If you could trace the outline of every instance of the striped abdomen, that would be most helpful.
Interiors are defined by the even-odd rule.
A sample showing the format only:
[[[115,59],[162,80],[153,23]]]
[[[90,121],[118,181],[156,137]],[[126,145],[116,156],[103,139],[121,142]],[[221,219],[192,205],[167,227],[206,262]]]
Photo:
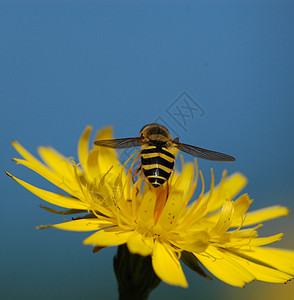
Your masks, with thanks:
[[[174,166],[175,157],[166,147],[158,146],[143,145],[141,152],[141,161],[143,172],[148,180],[154,187],[158,187],[168,180],[173,170]]]

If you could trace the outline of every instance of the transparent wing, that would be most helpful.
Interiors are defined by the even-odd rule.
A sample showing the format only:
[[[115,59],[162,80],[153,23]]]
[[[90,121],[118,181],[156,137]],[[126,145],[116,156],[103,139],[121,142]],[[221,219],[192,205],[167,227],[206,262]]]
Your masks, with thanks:
[[[180,143],[174,140],[174,144],[178,149],[195,157],[196,157],[208,160],[217,161],[235,161],[235,158],[229,155],[218,152],[205,149],[198,147]]]
[[[139,137],[135,137],[137,138],[127,138],[117,139],[101,140],[97,140],[93,143],[97,146],[107,147],[112,148],[129,148],[139,146],[141,146],[141,142]]]

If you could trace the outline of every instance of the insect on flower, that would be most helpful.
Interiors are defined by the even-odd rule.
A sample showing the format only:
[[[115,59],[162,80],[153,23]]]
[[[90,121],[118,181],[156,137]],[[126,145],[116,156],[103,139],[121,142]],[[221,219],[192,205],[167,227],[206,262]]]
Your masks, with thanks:
[[[205,193],[204,179],[201,172],[202,191],[197,199],[192,199],[197,185],[198,171],[196,163],[183,163],[180,171],[174,173],[163,189],[146,187],[141,181],[143,173],[139,175],[137,181],[132,185],[132,163],[129,170],[125,173],[125,166],[121,165],[113,149],[96,147],[89,149],[89,141],[92,128],[88,126],[83,133],[78,144],[78,164],[50,147],[39,147],[38,151],[43,161],[38,160],[15,140],[12,144],[22,158],[12,159],[17,163],[26,167],[37,173],[68,195],[57,193],[42,189],[22,180],[7,172],[10,177],[35,195],[53,205],[60,207],[62,211],[43,207],[49,211],[64,215],[85,213],[72,220],[36,228],[54,228],[71,231],[94,231],[84,241],[84,245],[93,245],[97,252],[103,248],[114,246],[125,249],[116,256],[115,270],[123,282],[120,286],[124,292],[124,283],[130,280],[132,296],[134,293],[134,286],[129,276],[133,264],[141,269],[136,269],[136,286],[141,292],[143,283],[138,285],[137,276],[144,278],[147,273],[149,282],[154,282],[145,264],[132,260],[128,262],[128,253],[149,260],[157,277],[166,283],[177,286],[188,287],[188,283],[182,268],[180,260],[194,271],[206,278],[210,278],[202,269],[201,265],[222,281],[233,286],[242,287],[247,283],[256,280],[274,283],[285,283],[294,277],[294,251],[266,246],[280,240],[284,233],[264,237],[260,237],[258,231],[263,222],[288,215],[290,211],[285,207],[277,205],[253,211],[248,211],[252,201],[248,195],[244,194],[233,200],[247,183],[246,177],[238,172],[226,177],[225,171],[219,184],[215,185],[213,170],[211,188]],[[168,141],[171,150],[181,149],[179,142],[170,138],[167,131],[156,125],[149,125],[143,128],[141,137],[134,144],[143,147],[140,151],[159,148],[164,150]],[[110,127],[98,132],[98,140],[107,139],[111,140],[113,136]],[[133,139],[124,139],[125,146],[133,146]],[[160,157],[161,152],[150,152]]]
[[[179,142],[179,138],[172,138],[168,130],[164,126],[157,124],[150,124],[145,126],[141,129],[139,137],[103,140],[97,140],[93,143],[97,146],[116,148],[122,148],[141,147],[140,155],[141,157],[141,167],[145,176],[152,185],[156,188],[160,186],[168,180],[174,168],[175,157],[174,150],[175,146],[178,149],[195,157],[201,158],[214,161],[233,161],[236,159],[229,155],[185,144]]]

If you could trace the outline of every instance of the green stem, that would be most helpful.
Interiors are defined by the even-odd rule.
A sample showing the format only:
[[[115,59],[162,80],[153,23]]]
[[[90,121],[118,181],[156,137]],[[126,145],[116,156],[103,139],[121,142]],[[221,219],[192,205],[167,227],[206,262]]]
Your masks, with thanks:
[[[149,295],[159,284],[160,280],[154,272],[150,256],[145,257],[135,254],[130,253],[126,245],[125,244],[118,247],[117,253],[114,259],[114,268],[116,276],[118,282],[119,300],[144,300],[148,299]]]

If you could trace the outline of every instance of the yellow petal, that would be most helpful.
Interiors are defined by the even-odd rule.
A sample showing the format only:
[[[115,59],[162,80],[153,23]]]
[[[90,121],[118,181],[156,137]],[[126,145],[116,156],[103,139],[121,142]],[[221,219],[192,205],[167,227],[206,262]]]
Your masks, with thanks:
[[[100,147],[97,158],[98,158],[98,162],[99,172],[100,174],[104,174],[110,170],[115,173],[119,172],[121,169],[121,165],[119,161],[118,160],[116,152],[114,149],[104,147]]]
[[[146,256],[151,254],[153,249],[153,244],[150,237],[149,242],[145,239],[147,238],[143,238],[142,235],[137,232],[133,232],[129,237],[128,241],[127,242],[127,246],[130,252],[134,254],[138,254],[142,256]]]
[[[263,226],[261,224],[252,228],[240,229],[228,232],[229,233],[231,238],[257,238],[258,235],[257,230]]]
[[[267,265],[273,268],[275,268],[281,271],[289,274],[294,275],[294,251],[287,250],[267,247],[250,247],[250,251],[242,248],[234,249],[234,252],[243,257],[257,262],[257,263]]]
[[[75,175],[74,171],[73,166],[69,159],[65,157],[54,149],[50,147],[40,147],[39,146],[38,151],[43,161],[55,172],[70,181],[73,182],[75,181]]]
[[[214,243],[215,242],[219,247],[228,248],[236,248],[242,246],[246,246],[250,247],[251,243],[257,238],[258,234],[258,233],[254,228],[250,228],[252,229],[239,230],[227,232],[220,236],[215,237]]]
[[[39,169],[34,165],[27,161],[19,159],[14,159],[17,163],[25,166],[34,171],[61,189],[77,198],[80,198],[80,194],[78,190],[75,190],[80,187],[78,187],[76,182],[66,182],[66,178],[63,178],[58,175],[53,173],[53,172],[48,169],[45,171]]]
[[[104,247],[109,246],[114,246],[124,244],[126,243],[128,239],[132,232],[133,231],[124,231],[120,229],[117,227],[112,227],[114,228],[110,228],[96,232],[84,240],[83,243],[87,245],[104,246]]]
[[[144,224],[144,226],[148,227],[152,227],[154,224],[154,212],[156,200],[156,195],[150,190],[149,190],[143,194],[141,205],[139,211],[139,213],[138,220],[140,224]]]
[[[252,229],[251,236],[249,231],[247,231],[249,235],[245,236],[242,232],[239,236],[239,231],[235,232],[231,232],[229,233],[230,235],[229,242],[223,244],[224,247],[233,249],[242,247],[243,250],[247,249],[250,250],[252,246],[260,246],[269,244],[279,240],[283,237],[283,233],[278,234],[268,237],[261,238],[257,238],[257,232],[253,230]]]
[[[78,153],[79,161],[83,168],[86,173],[87,173],[87,164],[89,148],[89,137],[92,130],[92,128],[91,126],[87,126],[82,135],[79,141],[78,148]]]
[[[16,150],[24,159],[28,161],[32,164],[38,166],[39,169],[46,169],[46,167],[38,160],[24,148],[16,141],[15,141],[11,143],[12,145]]]
[[[250,243],[251,246],[260,246],[265,245],[281,240],[284,234],[282,233],[271,236],[260,238],[256,238],[251,240]]]
[[[104,128],[100,130],[99,130],[96,136],[95,140],[114,139],[113,138],[113,131],[111,126],[108,126]]]
[[[232,218],[231,227],[238,227],[243,224],[243,222],[245,218],[244,216],[252,202],[247,194],[244,194],[238,198],[234,203],[234,213]]]
[[[80,219],[78,220],[70,221],[62,223],[51,225],[40,226],[37,228],[46,228],[50,227],[71,231],[96,231],[106,227],[113,225],[109,222],[105,221],[101,221],[97,219]]]
[[[186,163],[188,164],[184,164],[182,168],[183,169],[182,172],[178,178],[179,179],[175,182],[174,183],[176,187],[177,190],[184,191],[186,194],[189,193],[191,186],[193,182],[195,172],[195,168],[194,164],[190,163]],[[173,183],[170,184],[173,185]]]
[[[226,199],[223,204],[221,212],[219,216],[219,219],[212,231],[214,234],[218,235],[224,233],[230,228],[232,216],[234,212],[234,204],[232,200]]]
[[[175,246],[182,250],[185,250],[189,252],[198,252],[196,253],[204,252],[207,247],[209,244],[210,235],[205,231],[197,231],[199,232],[187,233],[186,235],[182,234],[183,235],[179,236],[179,240],[177,240],[177,235],[172,239]]]
[[[167,201],[161,214],[158,221],[157,226],[159,226],[163,229],[167,231],[171,230],[177,223],[178,218],[185,199],[183,195],[183,191],[179,190],[172,190],[168,197]]]
[[[114,173],[121,171],[121,165],[117,157],[117,154],[115,150],[111,148],[94,146],[96,147],[93,149],[98,149],[98,157],[97,155],[99,171],[100,174],[104,174],[110,170],[111,168]],[[100,131],[99,130],[96,140],[110,139],[113,138],[112,129],[111,127],[107,127]]]
[[[203,198],[205,187],[203,176],[201,171],[198,173],[200,173],[202,184],[202,190],[197,200],[192,203],[186,208],[181,217],[181,219],[177,227],[182,230],[187,230],[187,229],[192,227],[194,225],[192,224],[197,224],[199,219],[205,214],[207,206],[207,201],[210,199],[208,198],[207,197],[205,202],[203,202]],[[195,192],[196,186],[196,182],[195,180],[192,188]],[[192,196],[190,193],[188,197],[189,200]],[[212,173],[212,182],[214,178],[213,175],[213,171]]]
[[[58,186],[59,186],[60,181],[58,177],[56,180],[56,175],[43,164],[32,155],[16,141],[15,141],[11,143],[13,144],[12,145],[19,153],[26,160],[18,159],[12,159],[15,161],[19,164],[21,164],[31,169],[45,178],[49,181]]]
[[[33,186],[15,177],[8,173],[7,173],[10,177],[16,181],[28,190],[40,198],[50,203],[61,207],[73,209],[81,209],[86,210],[88,209],[88,205],[80,201],[76,200],[76,198],[69,197],[47,191]]]
[[[153,268],[157,276],[162,280],[169,284],[184,287],[188,287],[188,284],[184,274],[180,263],[178,258],[174,252],[167,248],[162,244],[156,240],[152,256],[152,262]]]
[[[283,283],[291,279],[293,277],[292,276],[271,268],[254,263],[248,260],[242,258],[230,252],[227,252],[226,255],[234,260],[240,265],[252,273],[257,280],[268,282],[277,283]]]
[[[88,168],[88,173],[89,177],[93,180],[97,175],[101,177],[106,174],[105,173],[109,172],[109,176],[111,172],[114,181],[118,174],[121,174],[123,182],[125,182],[126,176],[121,164],[117,156],[115,149],[104,147],[95,146],[90,152],[88,158],[87,164]],[[97,132],[99,133],[96,136],[95,140],[111,139],[113,138],[112,127],[107,127]]]
[[[89,177],[90,181],[92,181],[97,175],[100,172],[98,164],[98,154],[99,152],[97,148],[96,147],[92,149],[91,149],[88,156],[87,163],[87,173]]]
[[[273,219],[283,216],[285,216],[289,214],[289,210],[285,207],[276,205],[277,206],[273,206],[253,211],[248,213],[245,218],[243,223],[242,226],[246,226],[254,224]]]
[[[249,207],[252,202],[247,194],[244,194],[238,198],[234,203],[234,213],[233,213],[230,227],[238,227],[243,224],[243,223],[245,219],[245,214],[247,211]],[[206,217],[205,220],[206,223],[210,223],[211,224],[215,223],[219,220],[221,212],[219,211],[215,213]]]
[[[207,248],[203,254],[193,253],[204,266],[213,274],[221,280],[231,285],[239,287],[243,287],[247,283],[255,279],[255,277],[247,270],[227,255],[225,251],[221,251],[214,247],[211,246]]]
[[[244,187],[247,183],[247,180],[245,176],[240,173],[235,173],[225,178],[219,185],[215,187],[213,194],[209,202],[208,201],[207,213],[212,212],[220,208],[222,205],[225,199],[229,199],[232,200]],[[208,193],[204,195],[204,201],[206,197],[209,197],[209,193]]]
[[[68,182],[68,178],[65,178],[63,174],[59,175],[57,174],[53,171],[43,164],[33,156],[17,142],[15,140],[12,144],[12,145],[25,159],[26,160],[18,159],[12,159],[18,163],[19,164],[23,165],[39,174],[46,179],[68,193],[78,198],[79,198],[80,195],[74,193],[75,187],[75,182],[72,181],[72,176],[70,182]]]

